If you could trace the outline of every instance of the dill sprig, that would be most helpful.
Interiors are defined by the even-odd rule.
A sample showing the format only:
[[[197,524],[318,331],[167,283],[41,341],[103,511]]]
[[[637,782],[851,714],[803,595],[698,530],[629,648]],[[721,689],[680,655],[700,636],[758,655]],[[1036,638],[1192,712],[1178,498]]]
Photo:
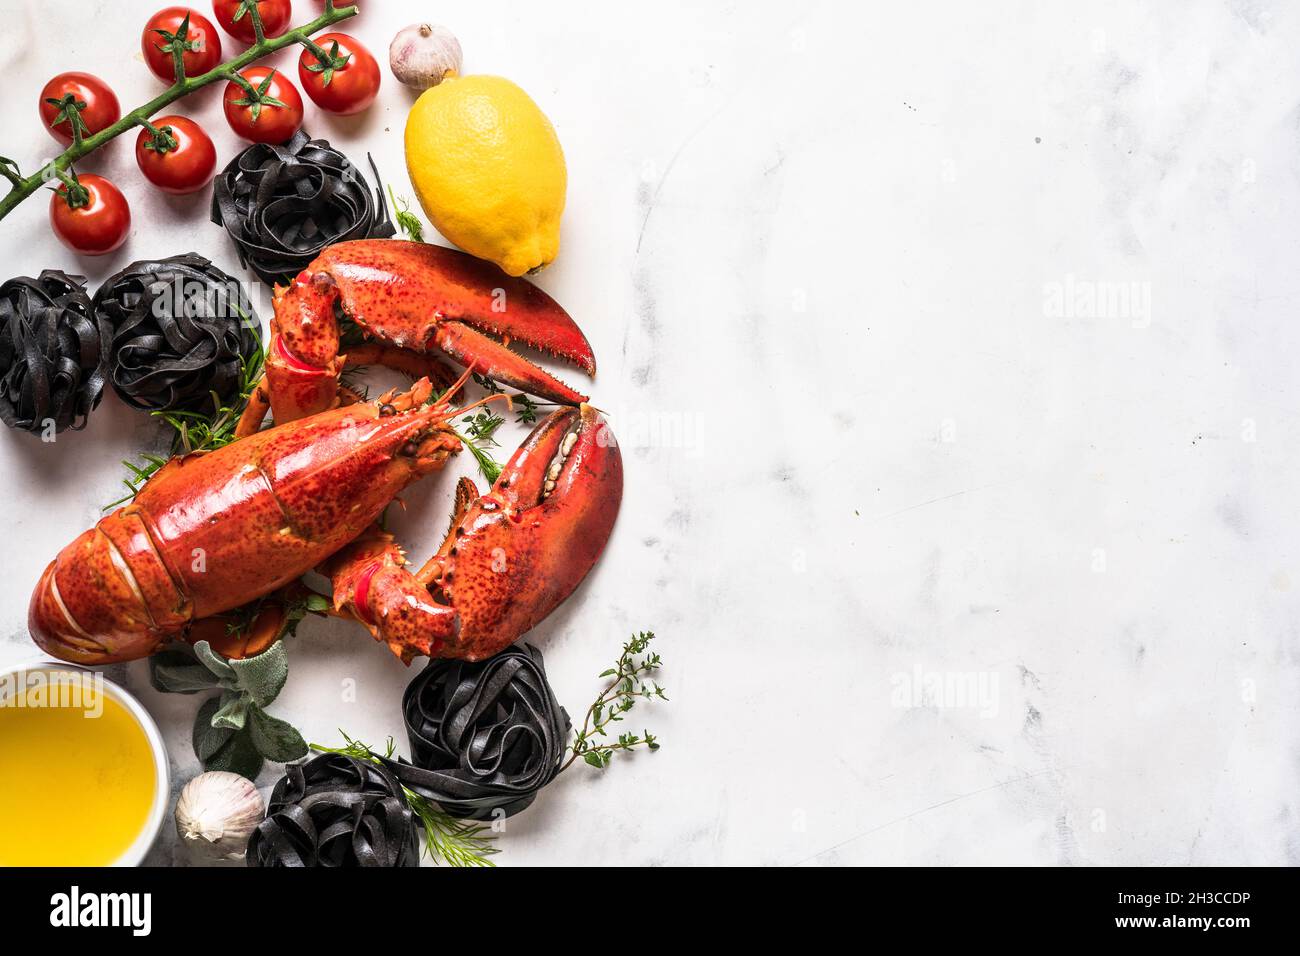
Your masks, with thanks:
[[[438,809],[425,797],[402,785],[403,793],[412,809],[420,820],[425,834],[425,851],[436,864],[442,860],[455,867],[483,866],[492,867],[496,864],[489,858],[499,850],[493,843],[494,838],[486,835],[490,827],[458,819]],[[381,756],[361,741],[355,740],[339,730],[347,744],[343,747],[332,748],[317,744],[309,744],[311,749],[318,752],[339,754],[382,765]],[[392,759],[395,747],[393,738],[389,737],[382,759]]]
[[[588,710],[582,726],[570,747],[571,755],[561,768],[561,773],[580,757],[589,765],[601,769],[606,769],[615,753],[643,746],[654,752],[660,747],[657,737],[644,729],[642,734],[620,733],[616,739],[611,737],[612,729],[610,725],[622,721],[638,699],[668,699],[663,688],[647,677],[662,666],[660,654],[648,652],[648,646],[656,635],[648,631],[633,636],[632,640],[623,645],[622,652],[614,667],[605,670],[598,677],[612,679]]]
[[[241,415],[261,376],[265,357],[261,344],[248,360],[241,359],[240,386],[237,398],[226,405],[214,391],[211,395],[213,410],[209,412],[185,411],[152,411],[150,415],[171,426],[174,431],[170,453],[166,458],[152,454],[142,454],[138,462],[122,460],[131,476],[122,480],[130,493],[106,506],[105,511],[133,499],[147,481],[173,457],[199,451],[211,451],[229,444],[235,440],[235,431]]]
[[[491,454],[477,443],[477,439],[471,438],[452,427],[453,432],[474,458],[481,473],[490,484],[495,484],[503,469],[503,465],[495,460]]]
[[[395,220],[402,231],[413,241],[424,242],[422,222],[410,211],[409,201],[403,199],[399,200],[395,195],[390,183],[387,187],[391,201]]]
[[[503,466],[495,460],[487,448],[499,446],[494,437],[496,432],[504,422],[504,418],[491,412],[486,407],[474,415],[465,417],[461,420],[465,425],[465,433],[453,428],[454,432],[474,458],[480,470],[488,482],[494,485],[502,470]]]

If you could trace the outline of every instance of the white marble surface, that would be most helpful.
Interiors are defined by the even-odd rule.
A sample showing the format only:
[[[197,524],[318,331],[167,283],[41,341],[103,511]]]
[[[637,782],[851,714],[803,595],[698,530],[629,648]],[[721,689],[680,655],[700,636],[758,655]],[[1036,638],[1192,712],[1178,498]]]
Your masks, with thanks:
[[[1296,440],[1300,190],[1300,9],[1284,2],[836,4],[797,4],[437,4],[435,15],[461,37],[469,71],[504,73],[528,89],[554,121],[570,163],[562,257],[539,280],[587,330],[601,365],[594,400],[612,412],[628,466],[623,512],[604,558],[578,594],[534,632],[561,700],[581,711],[622,639],[635,628],[659,632],[671,701],[643,715],[665,746],[608,770],[571,770],[501,836],[501,863],[1281,864],[1299,862]],[[122,458],[158,444],[161,433],[110,395],[85,431],[45,446],[23,434],[2,434],[4,559],[0,663],[29,655],[24,608],[39,569],[115,496]],[[132,51],[150,1],[0,0],[5,21],[37,25],[81,9],[95,30],[37,43],[20,33],[0,40],[7,91],[0,106],[1,151],[28,166],[49,150],[33,109],[40,83],[72,66],[109,76],[126,103],[142,102],[156,85]],[[293,675],[274,709],[314,739],[402,737],[397,700],[410,673],[353,627],[308,623],[291,647]],[[238,261],[202,202],[150,196],[121,142],[88,165],[124,184],[137,216],[129,246],[105,261],[76,260],[48,237],[43,201],[32,200],[0,226],[5,276],[57,267],[101,278],[135,258],[198,250],[234,272]],[[361,159],[368,150],[402,193],[401,127],[410,96],[387,77],[379,108],[354,121],[309,114],[308,128]],[[138,663],[120,670],[164,726],[179,778],[196,771],[188,740],[195,699],[153,694]],[[455,477],[449,473],[412,491],[400,529],[416,555],[436,544]],[[352,29],[375,49],[428,5],[374,0]],[[210,94],[191,106],[215,130],[223,162],[237,149]],[[341,700],[342,681],[356,680],[356,703]]]

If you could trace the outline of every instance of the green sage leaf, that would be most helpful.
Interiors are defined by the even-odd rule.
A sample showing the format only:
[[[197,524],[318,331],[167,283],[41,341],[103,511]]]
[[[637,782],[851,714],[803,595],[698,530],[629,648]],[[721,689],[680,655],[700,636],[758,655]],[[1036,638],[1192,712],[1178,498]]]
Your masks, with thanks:
[[[207,641],[199,641],[194,646],[194,650],[197,657],[213,674],[222,679],[234,683],[237,679],[237,675],[225,658],[213,651]]]
[[[226,728],[237,731],[243,729],[247,721],[247,714],[251,701],[247,693],[238,693],[231,691],[226,691],[221,698],[221,705],[213,715],[211,721],[213,727]]]
[[[283,764],[307,755],[308,749],[306,741],[298,731],[287,722],[269,715],[256,704],[249,707],[248,733],[255,748],[264,758]]]
[[[215,727],[211,722],[220,705],[220,697],[214,695],[202,704],[197,713],[192,733],[192,744],[196,756],[203,765],[226,745],[235,732],[226,727]]]
[[[204,690],[220,687],[220,681],[210,670],[191,655],[180,651],[165,651],[151,657],[149,661],[151,685],[158,691],[172,693],[193,693]]]
[[[265,706],[272,702],[278,695],[286,682],[288,674],[288,661],[283,642],[278,640],[261,653],[249,658],[229,661],[229,666],[234,673],[237,686],[248,694],[256,705]]]
[[[254,746],[250,735],[246,730],[231,735],[226,744],[204,763],[205,770],[212,771],[222,770],[236,773],[254,781],[263,766],[263,759]]]

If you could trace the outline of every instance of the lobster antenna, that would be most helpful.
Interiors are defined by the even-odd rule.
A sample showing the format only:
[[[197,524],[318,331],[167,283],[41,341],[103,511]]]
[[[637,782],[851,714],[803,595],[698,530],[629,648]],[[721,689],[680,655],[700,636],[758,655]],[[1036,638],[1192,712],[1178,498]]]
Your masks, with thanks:
[[[508,395],[501,393],[493,393],[482,398],[468,405],[458,409],[452,414],[459,415],[478,407],[483,406],[495,400],[503,400],[510,404],[511,400]]]
[[[469,379],[476,367],[476,363],[471,363],[457,380],[448,388],[443,392],[433,404],[438,405],[443,405],[448,403],[451,396],[461,389]]]

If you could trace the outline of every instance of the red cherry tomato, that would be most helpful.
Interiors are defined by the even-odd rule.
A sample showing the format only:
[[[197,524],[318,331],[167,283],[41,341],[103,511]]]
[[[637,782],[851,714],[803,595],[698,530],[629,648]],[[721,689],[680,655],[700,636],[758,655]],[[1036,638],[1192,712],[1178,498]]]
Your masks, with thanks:
[[[307,94],[318,106],[327,111],[342,114],[353,114],[366,109],[374,100],[380,87],[381,77],[379,66],[373,55],[357,39],[341,33],[329,33],[313,39],[334,60],[344,60],[342,64],[332,68],[322,63],[310,49],[304,49],[299,61],[299,77]]]
[[[241,74],[254,88],[253,94],[236,82],[229,83],[224,93],[223,104],[226,117],[231,127],[239,136],[258,143],[280,144],[286,142],[301,126],[303,115],[303,101],[296,87],[278,71],[267,67],[252,67]]]
[[[255,40],[255,33],[251,15],[246,8],[245,0],[213,0],[215,18],[224,30],[242,42],[252,44]],[[288,29],[291,19],[291,0],[257,0],[257,8],[263,24],[264,36],[269,37],[281,36]]]
[[[119,101],[107,84],[96,76],[81,72],[68,72],[56,76],[47,83],[40,93],[39,111],[45,126],[52,136],[66,147],[73,141],[71,121],[64,111],[62,105],[67,95],[75,96],[78,114],[83,125],[83,137],[100,131],[118,121],[121,116]],[[63,113],[64,118],[56,124],[55,120]]]
[[[122,245],[129,232],[131,221],[129,206],[121,191],[109,181],[97,175],[86,174],[79,176],[79,182],[85,193],[85,202],[74,209],[67,202],[68,188],[65,184],[51,196],[49,215],[52,229],[58,238],[72,251],[86,255],[103,255],[113,251]]]
[[[184,44],[183,59],[185,76],[192,77],[208,72],[221,62],[221,45],[220,36],[212,22],[197,11],[186,7],[172,6],[159,11],[148,21],[142,35],[141,44],[146,63],[155,75],[169,83],[175,79],[173,55],[168,37],[177,35],[187,16],[189,20],[185,36],[178,39]]]
[[[146,178],[164,192],[175,194],[193,193],[203,187],[213,178],[217,160],[216,151],[211,139],[197,123],[182,116],[168,116],[151,121],[161,131],[169,131],[175,147],[164,151],[148,129],[143,129],[137,139],[135,152],[138,165]]]

